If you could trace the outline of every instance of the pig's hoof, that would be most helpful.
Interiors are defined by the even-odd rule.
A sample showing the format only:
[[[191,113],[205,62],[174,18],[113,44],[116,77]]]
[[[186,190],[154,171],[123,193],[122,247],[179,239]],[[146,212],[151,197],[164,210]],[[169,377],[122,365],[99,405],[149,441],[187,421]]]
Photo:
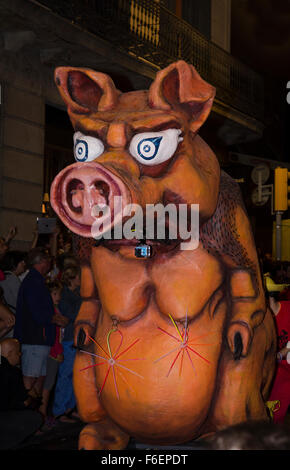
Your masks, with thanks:
[[[237,321],[232,323],[229,327],[227,335],[228,343],[233,356],[234,361],[238,361],[242,358],[246,357],[248,354],[253,334],[251,329],[247,323],[241,321]]]
[[[79,442],[78,446],[79,450],[122,450],[126,448],[128,444],[129,440],[129,436],[122,431],[119,427],[107,418],[97,423],[92,423],[87,425],[81,432],[79,438]]]
[[[234,359],[235,361],[240,359],[242,354],[243,348],[243,343],[241,334],[238,332],[237,332],[234,337]]]
[[[86,336],[85,331],[81,328],[79,331],[77,339],[77,348],[80,349],[82,348],[85,342]]]

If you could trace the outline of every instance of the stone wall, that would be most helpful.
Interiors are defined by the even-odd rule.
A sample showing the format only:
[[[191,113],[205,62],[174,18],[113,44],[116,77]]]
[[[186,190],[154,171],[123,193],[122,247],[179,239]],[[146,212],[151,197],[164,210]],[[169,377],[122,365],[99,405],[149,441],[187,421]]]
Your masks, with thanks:
[[[1,100],[0,173],[0,235],[6,235],[10,226],[17,225],[18,233],[12,243],[12,248],[26,250],[30,248],[37,217],[41,214],[43,193],[44,146],[45,142],[45,104],[48,100],[58,105],[58,93],[53,90],[52,70],[47,78],[44,73],[39,73],[39,64],[31,62],[28,71],[26,62],[26,71],[23,67],[24,59],[18,61],[17,66],[13,67],[14,60],[8,60],[4,59],[0,68]],[[15,61],[18,54],[16,53],[14,57]]]
[[[0,233],[5,234],[10,226],[14,225],[18,226],[18,235],[13,243],[19,248],[27,248],[32,238],[32,231],[37,217],[41,210],[42,193],[44,133],[44,104],[43,99],[31,90],[20,89],[6,82],[2,84],[2,140],[1,157],[2,189],[1,194]]]

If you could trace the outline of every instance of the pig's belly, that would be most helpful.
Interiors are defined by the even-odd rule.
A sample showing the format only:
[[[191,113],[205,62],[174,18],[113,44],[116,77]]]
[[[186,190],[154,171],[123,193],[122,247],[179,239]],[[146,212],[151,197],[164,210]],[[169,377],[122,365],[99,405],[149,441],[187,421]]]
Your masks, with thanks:
[[[215,390],[219,358],[221,349],[223,325],[226,311],[225,303],[221,302],[213,318],[206,310],[191,322],[188,329],[188,342],[184,346],[175,326],[171,320],[159,314],[155,305],[150,305],[142,317],[130,325],[118,327],[121,334],[115,331],[108,336],[112,324],[110,319],[105,314],[97,330],[96,340],[100,346],[95,346],[96,359],[96,383],[101,403],[111,418],[130,435],[141,441],[151,443],[181,443],[199,436],[201,428],[209,413]],[[177,323],[178,329],[182,334],[182,327]],[[112,355],[113,361],[108,358]]]

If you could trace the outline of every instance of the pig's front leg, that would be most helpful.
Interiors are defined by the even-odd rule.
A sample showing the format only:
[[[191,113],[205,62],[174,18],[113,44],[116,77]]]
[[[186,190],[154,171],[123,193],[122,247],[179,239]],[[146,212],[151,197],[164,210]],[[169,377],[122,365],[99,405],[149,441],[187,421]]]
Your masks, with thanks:
[[[240,257],[236,258],[235,265],[228,264],[227,268],[229,275],[229,283],[228,288],[230,296],[230,320],[227,329],[227,341],[235,361],[247,357],[251,350],[251,346],[257,329],[264,321],[267,309],[266,305],[263,285],[261,276],[253,237],[249,221],[242,207],[238,206],[235,212],[235,222],[232,223],[236,241],[240,247]],[[271,340],[274,333],[274,328],[271,335]],[[265,345],[261,346],[262,350]]]
[[[240,422],[257,419],[267,419],[267,413],[265,403],[274,372],[275,360],[275,347],[276,343],[274,321],[270,312],[266,305],[262,280],[259,270],[258,261],[248,220],[243,210],[239,207],[236,212],[236,220],[235,229],[238,241],[241,248],[241,253],[245,252],[244,263],[239,258],[235,264],[228,262],[229,258],[224,257],[228,274],[228,320],[225,333],[225,347],[219,365],[216,394],[212,407],[213,413],[209,421],[213,425],[206,430],[211,431],[224,428]]]
[[[88,265],[82,266],[81,283],[81,294],[83,301],[79,312],[74,324],[74,343],[79,349],[90,344],[90,337],[93,337],[96,327],[98,317],[101,306],[100,302],[97,297],[96,287],[91,269]]]
[[[83,301],[78,315],[74,324],[74,345],[79,349],[89,345],[91,341],[89,337],[93,337],[96,329],[96,325],[98,316],[100,309],[100,305],[99,301],[91,299],[93,300],[85,300]]]
[[[263,287],[261,283],[254,282],[253,275],[251,272],[243,269],[237,269],[232,271],[230,283],[231,305],[231,319],[227,331],[227,336],[228,344],[235,360],[238,360],[242,357],[246,357],[249,353],[255,330],[263,321],[266,313],[266,307]]]
[[[76,398],[78,411],[82,420],[86,422],[96,422],[103,418],[106,414],[102,407],[98,398],[98,394],[95,383],[94,371],[92,367],[93,361],[93,356],[84,353],[83,351],[89,351],[93,352],[91,338],[93,338],[95,333],[98,316],[100,309],[100,303],[96,298],[96,291],[94,281],[90,267],[86,265],[82,267],[81,284],[81,294],[83,301],[74,325],[74,345],[78,348],[74,363],[73,378],[74,390]]]

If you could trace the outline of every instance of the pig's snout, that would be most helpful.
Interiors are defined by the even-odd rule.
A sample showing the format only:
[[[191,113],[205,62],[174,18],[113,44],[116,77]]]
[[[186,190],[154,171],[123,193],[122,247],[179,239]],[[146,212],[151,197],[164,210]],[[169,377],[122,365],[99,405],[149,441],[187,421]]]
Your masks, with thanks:
[[[97,219],[102,222],[103,227],[109,228],[116,223],[121,221],[123,208],[131,201],[129,190],[120,178],[98,163],[92,162],[90,163],[76,163],[71,165],[60,172],[53,181],[51,189],[51,203],[53,208],[64,224],[70,228],[73,232],[86,237],[92,237],[92,226]]]

